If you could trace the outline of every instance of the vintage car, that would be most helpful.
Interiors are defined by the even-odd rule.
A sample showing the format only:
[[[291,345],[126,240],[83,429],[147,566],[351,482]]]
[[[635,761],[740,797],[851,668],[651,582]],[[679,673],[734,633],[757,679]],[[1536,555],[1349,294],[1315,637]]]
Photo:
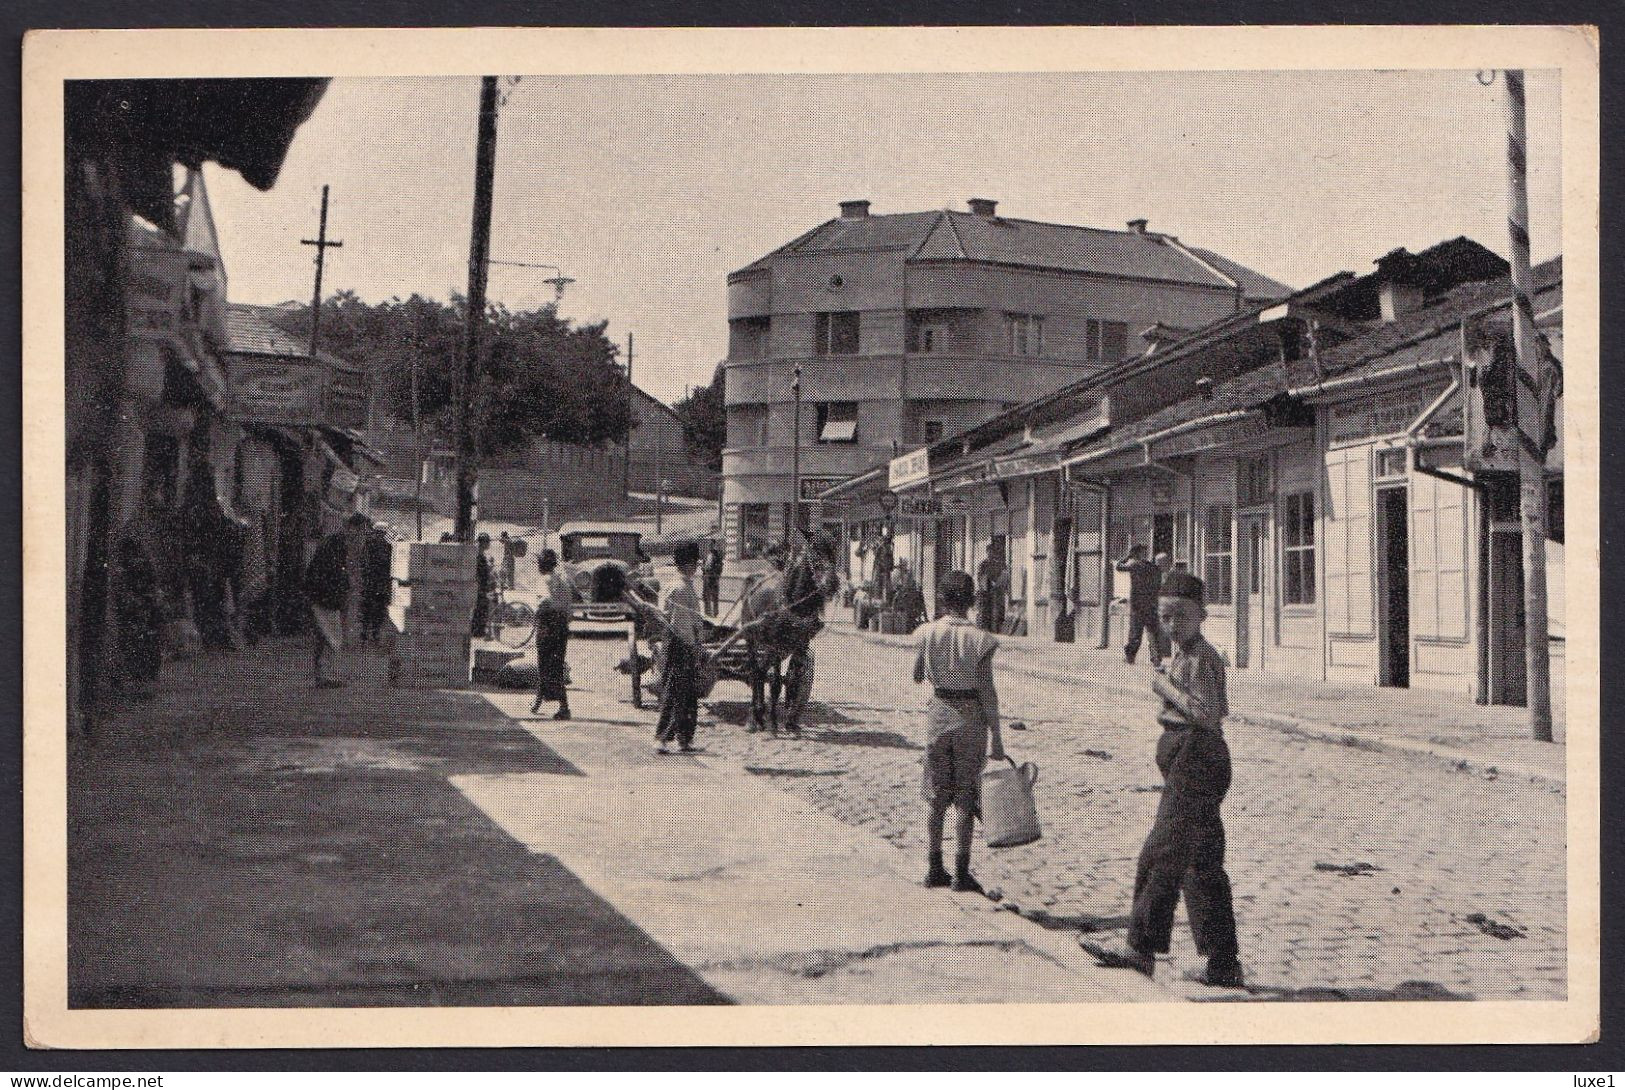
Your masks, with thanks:
[[[621,628],[634,617],[634,611],[625,604],[623,595],[629,591],[643,601],[658,602],[659,582],[654,578],[652,561],[641,549],[643,528],[635,524],[608,522],[569,522],[557,531],[560,563],[576,590],[576,600],[572,608],[572,626],[590,630],[592,626],[611,625]]]

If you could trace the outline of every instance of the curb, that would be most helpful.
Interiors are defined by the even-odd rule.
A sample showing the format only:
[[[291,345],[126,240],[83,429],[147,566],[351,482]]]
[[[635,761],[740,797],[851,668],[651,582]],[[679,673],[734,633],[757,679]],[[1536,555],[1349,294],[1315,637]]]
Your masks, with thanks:
[[[1566,778],[1519,765],[1498,765],[1462,751],[1435,746],[1428,743],[1363,732],[1343,726],[1274,713],[1233,711],[1229,717],[1235,721],[1326,744],[1343,746],[1392,755],[1428,758],[1452,770],[1486,779],[1519,778],[1551,789],[1566,790]],[[1027,677],[1048,681],[1076,681],[1075,677],[1051,670],[1008,661],[1002,668]],[[910,637],[881,634],[843,626],[839,631],[872,643],[897,647],[910,647]],[[1106,679],[1093,682],[1101,690],[1123,696],[1145,695],[1138,689],[1132,689],[1114,680]]]

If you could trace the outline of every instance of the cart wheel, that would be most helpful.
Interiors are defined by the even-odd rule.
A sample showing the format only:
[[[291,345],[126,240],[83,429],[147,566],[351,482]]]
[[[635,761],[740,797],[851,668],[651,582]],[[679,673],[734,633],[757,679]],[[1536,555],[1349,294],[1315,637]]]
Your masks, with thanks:
[[[638,644],[635,625],[628,628],[628,653],[629,673],[631,688],[631,698],[633,706],[639,709],[643,708],[643,697],[641,677],[641,662],[638,651]]]

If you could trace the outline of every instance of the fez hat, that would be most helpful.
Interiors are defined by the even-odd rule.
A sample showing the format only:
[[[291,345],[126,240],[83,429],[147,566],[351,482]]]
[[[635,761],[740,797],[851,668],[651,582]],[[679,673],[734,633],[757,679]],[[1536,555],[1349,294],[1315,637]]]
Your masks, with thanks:
[[[1160,590],[1161,597],[1187,598],[1199,604],[1203,601],[1204,586],[1202,580],[1186,572],[1180,571],[1171,571],[1163,580]]]
[[[686,541],[676,545],[673,551],[673,563],[681,564],[686,562],[693,563],[698,563],[700,559],[700,551],[697,543]]]

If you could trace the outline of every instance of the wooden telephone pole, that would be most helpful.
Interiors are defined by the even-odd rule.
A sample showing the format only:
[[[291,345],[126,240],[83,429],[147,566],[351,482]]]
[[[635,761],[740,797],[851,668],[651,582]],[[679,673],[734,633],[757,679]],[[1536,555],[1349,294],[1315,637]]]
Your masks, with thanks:
[[[1516,356],[1514,391],[1518,405],[1534,404],[1533,412],[1517,411],[1520,516],[1522,528],[1526,678],[1526,696],[1532,739],[1552,742],[1546,549],[1546,526],[1548,495],[1545,471],[1547,401],[1552,395],[1545,357],[1540,345],[1530,296],[1531,284],[1529,221],[1526,179],[1527,154],[1524,79],[1522,70],[1506,70],[1508,224],[1510,261],[1514,296],[1513,331]]]
[[[309,343],[309,355],[312,361],[316,359],[321,308],[322,288],[326,250],[330,248],[342,248],[342,241],[327,239],[327,218],[330,186],[322,185],[318,237],[314,239],[301,239],[301,244],[316,247],[315,276],[311,312]]]
[[[630,469],[631,455],[631,441],[636,404],[636,396],[632,383],[633,369],[633,350],[634,342],[633,333],[629,330],[627,344],[626,370],[627,388],[627,411],[626,438],[623,451],[623,495],[629,511],[631,507],[630,493],[631,475]]]
[[[467,544],[474,540],[474,494],[477,477],[478,447],[478,423],[476,416],[481,383],[484,324],[494,181],[497,111],[497,76],[482,77],[475,169],[475,185],[468,276],[463,364],[458,415],[456,539]]]

